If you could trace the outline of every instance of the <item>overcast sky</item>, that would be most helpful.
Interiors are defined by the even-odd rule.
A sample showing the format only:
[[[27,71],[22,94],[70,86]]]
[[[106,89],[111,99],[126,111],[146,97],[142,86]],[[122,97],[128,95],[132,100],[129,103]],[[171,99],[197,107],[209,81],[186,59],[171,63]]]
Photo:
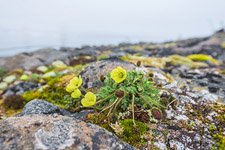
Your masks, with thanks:
[[[58,46],[80,46],[86,44],[96,45],[107,44],[116,44],[120,42],[132,42],[145,41],[149,42],[153,41],[158,42],[208,35],[225,25],[225,0],[0,0],[0,56],[27,50],[37,47]]]

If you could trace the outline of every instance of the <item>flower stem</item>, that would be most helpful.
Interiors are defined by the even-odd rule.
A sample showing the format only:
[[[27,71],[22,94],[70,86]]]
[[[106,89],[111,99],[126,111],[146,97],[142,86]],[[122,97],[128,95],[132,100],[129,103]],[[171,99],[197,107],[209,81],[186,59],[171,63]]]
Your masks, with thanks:
[[[115,94],[113,93],[111,94],[105,98],[98,101],[97,101],[95,105],[98,104],[103,101],[108,99],[109,98],[113,95]]]
[[[101,113],[106,110],[110,108],[117,102],[119,98],[117,98],[112,104],[103,109],[100,113]]]
[[[133,93],[132,95],[132,113],[133,123],[135,127],[136,125],[134,118],[134,101],[135,97]]]

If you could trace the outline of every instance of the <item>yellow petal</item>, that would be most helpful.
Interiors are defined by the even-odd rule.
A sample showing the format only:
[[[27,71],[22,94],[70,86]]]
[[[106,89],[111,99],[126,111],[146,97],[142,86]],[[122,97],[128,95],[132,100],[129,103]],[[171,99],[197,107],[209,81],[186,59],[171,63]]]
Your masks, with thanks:
[[[110,75],[113,80],[117,83],[120,83],[126,79],[127,75],[127,74],[126,70],[119,66],[118,67],[112,70]]]
[[[66,87],[66,91],[70,93],[74,91],[76,88],[73,84],[69,83]]]
[[[74,85],[77,89],[78,88],[80,87],[82,83],[82,79],[80,75],[78,79],[78,77],[74,77],[74,78],[70,80],[70,84]]]
[[[75,89],[73,93],[71,95],[74,99],[75,97],[75,99],[80,97],[81,95],[81,91],[79,89]]]
[[[87,92],[83,99],[81,100],[81,104],[85,107],[89,107],[95,105],[96,101],[96,95],[95,94],[91,92]]]

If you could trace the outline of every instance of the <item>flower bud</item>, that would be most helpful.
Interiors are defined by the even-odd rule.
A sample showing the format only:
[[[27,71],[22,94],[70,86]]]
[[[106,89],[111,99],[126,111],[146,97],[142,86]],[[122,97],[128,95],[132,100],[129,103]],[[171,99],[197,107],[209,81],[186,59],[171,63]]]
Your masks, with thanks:
[[[124,95],[124,91],[120,90],[116,90],[115,94],[118,98],[122,98]]]
[[[160,120],[162,119],[163,115],[160,109],[155,108],[154,107],[151,111],[152,114],[155,119]]]
[[[139,67],[141,66],[141,61],[137,61],[136,65]]]
[[[102,75],[101,74],[100,79],[103,83],[105,79],[105,77],[106,76]]]

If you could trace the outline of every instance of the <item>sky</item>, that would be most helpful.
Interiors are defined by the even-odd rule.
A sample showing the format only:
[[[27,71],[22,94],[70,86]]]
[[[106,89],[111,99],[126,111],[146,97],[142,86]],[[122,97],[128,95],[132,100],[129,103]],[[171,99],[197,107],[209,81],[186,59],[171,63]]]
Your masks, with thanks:
[[[19,52],[30,51],[40,48],[47,47],[59,47],[63,46],[74,47],[79,47],[83,45],[98,45],[117,44],[121,42],[138,42],[142,41],[149,42],[161,42],[180,39],[184,39],[192,37],[198,37],[210,35],[215,31],[225,26],[225,0],[0,0],[0,56],[6,56],[15,54]]]

